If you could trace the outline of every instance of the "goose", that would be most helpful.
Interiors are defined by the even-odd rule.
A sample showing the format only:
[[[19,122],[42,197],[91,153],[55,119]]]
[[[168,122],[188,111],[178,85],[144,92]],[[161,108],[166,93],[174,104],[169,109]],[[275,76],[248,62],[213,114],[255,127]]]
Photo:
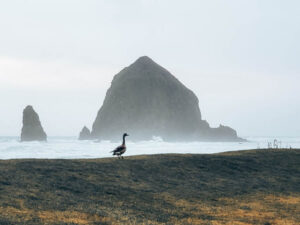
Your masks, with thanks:
[[[125,153],[126,149],[125,138],[126,136],[130,136],[126,133],[124,133],[123,136],[123,140],[122,145],[119,146],[114,150],[110,152],[113,152],[113,155],[117,155],[118,157],[119,159],[120,157],[120,155],[123,160],[123,156],[121,156],[121,155]]]

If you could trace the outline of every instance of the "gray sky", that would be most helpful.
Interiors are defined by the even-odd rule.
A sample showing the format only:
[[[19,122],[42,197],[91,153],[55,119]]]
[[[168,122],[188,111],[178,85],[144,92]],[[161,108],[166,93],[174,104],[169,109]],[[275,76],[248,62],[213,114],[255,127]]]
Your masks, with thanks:
[[[147,55],[172,73],[198,96],[203,117],[213,126],[217,126],[221,123],[235,128],[240,135],[300,135],[300,43],[300,0],[209,0],[204,1],[198,0],[112,0],[108,1],[50,0],[0,1],[0,135],[19,135],[22,124],[22,109],[30,103],[39,114],[44,128],[48,135],[77,135],[83,125],[91,126],[102,103],[113,76],[140,56]]]

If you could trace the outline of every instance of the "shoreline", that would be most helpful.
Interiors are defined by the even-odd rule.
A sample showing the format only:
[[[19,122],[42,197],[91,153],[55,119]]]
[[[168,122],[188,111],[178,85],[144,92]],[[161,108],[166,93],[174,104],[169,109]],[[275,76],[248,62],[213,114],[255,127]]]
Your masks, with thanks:
[[[126,152],[124,156],[123,154],[124,159],[137,158],[137,160],[140,156],[141,158],[145,157],[158,156],[191,156],[196,155],[194,156],[200,155],[198,156],[213,155],[224,155],[228,154],[230,155],[248,153],[253,153],[257,151],[260,152],[260,151],[264,152],[283,151],[300,151],[300,148],[270,148],[272,149],[266,148],[261,148],[259,149],[252,149],[232,150],[222,152],[212,153],[163,153],[155,154],[157,153],[152,154],[148,154],[128,155],[127,157]],[[0,159],[0,163],[2,161],[9,161],[20,160],[18,161],[27,160],[74,160],[87,161],[91,160],[112,159],[119,159],[115,156],[106,156],[108,157],[90,158],[16,158],[4,159]]]

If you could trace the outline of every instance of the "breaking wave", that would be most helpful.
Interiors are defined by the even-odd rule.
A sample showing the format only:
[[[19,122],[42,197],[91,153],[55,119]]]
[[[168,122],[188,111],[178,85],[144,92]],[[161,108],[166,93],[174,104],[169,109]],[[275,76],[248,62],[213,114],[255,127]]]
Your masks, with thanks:
[[[113,143],[109,141],[103,141],[99,142],[93,141],[81,141],[77,140],[77,137],[49,137],[47,142],[19,142],[19,137],[0,137],[0,159],[34,158],[53,158],[69,159],[84,158],[100,158],[111,157],[110,151],[120,144],[118,143]],[[124,156],[134,155],[155,154],[159,154],[176,153],[183,154],[187,153],[196,154],[217,153],[221,152],[252,149],[263,148],[267,148],[269,142],[273,143],[274,139],[278,140],[282,147],[300,148],[300,137],[243,137],[250,141],[248,142],[239,143],[237,142],[195,142],[185,143],[181,142],[177,143],[164,142],[160,138],[156,137],[155,139],[150,141],[133,142],[127,141],[127,150]]]

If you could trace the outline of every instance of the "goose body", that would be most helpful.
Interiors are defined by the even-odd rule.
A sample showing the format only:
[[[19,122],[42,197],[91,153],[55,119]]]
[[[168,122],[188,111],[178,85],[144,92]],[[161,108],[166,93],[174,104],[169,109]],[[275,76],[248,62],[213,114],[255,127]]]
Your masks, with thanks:
[[[117,155],[120,159],[120,156],[123,158],[121,155],[125,153],[126,151],[126,145],[125,140],[126,136],[130,136],[126,133],[124,133],[123,136],[123,140],[122,145],[119,146],[111,152],[113,152],[113,155]]]

